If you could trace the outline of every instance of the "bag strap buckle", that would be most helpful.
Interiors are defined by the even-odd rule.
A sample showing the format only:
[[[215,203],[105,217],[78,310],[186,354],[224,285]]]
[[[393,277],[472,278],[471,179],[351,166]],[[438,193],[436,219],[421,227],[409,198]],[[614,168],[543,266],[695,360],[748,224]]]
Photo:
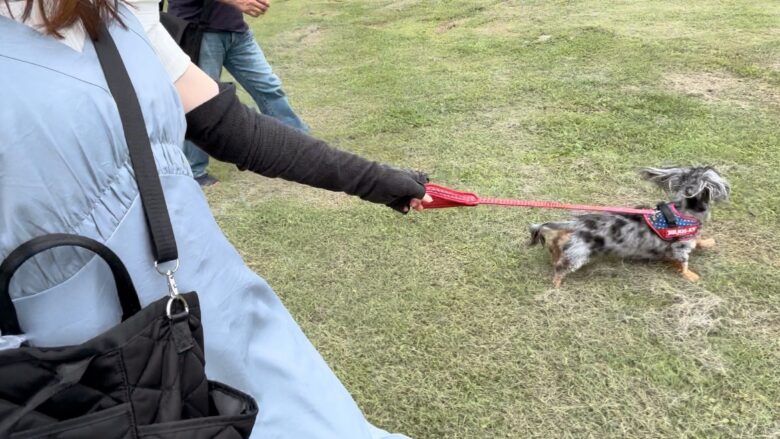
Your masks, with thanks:
[[[182,295],[179,293],[174,274],[179,269],[179,260],[176,258],[173,268],[167,269],[163,268],[155,260],[155,268],[158,273],[166,277],[169,299],[166,306],[166,314],[169,319],[179,319],[188,316],[189,312],[188,304]],[[174,302],[179,301],[183,307],[183,311],[175,314],[173,314],[172,307]]]

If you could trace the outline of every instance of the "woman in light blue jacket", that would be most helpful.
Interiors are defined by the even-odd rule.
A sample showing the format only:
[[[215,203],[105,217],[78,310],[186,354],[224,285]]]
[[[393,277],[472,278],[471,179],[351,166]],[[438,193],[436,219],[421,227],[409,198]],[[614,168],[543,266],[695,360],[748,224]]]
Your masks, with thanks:
[[[232,86],[219,86],[191,65],[174,86],[136,17],[126,5],[115,8],[113,0],[52,0],[49,20],[42,20],[35,0],[0,2],[0,260],[24,241],[49,233],[73,233],[99,240],[115,251],[125,263],[145,305],[167,294],[165,279],[155,271],[146,227],[117,109],[108,89],[91,41],[102,15],[119,49],[139,98],[177,240],[181,266],[176,275],[181,291],[197,290],[202,304],[208,376],[253,394],[261,408],[253,438],[398,438],[368,424],[355,402],[299,328],[267,283],[248,269],[218,227],[180,149],[185,135],[218,157],[259,173],[353,194],[403,212],[419,207],[425,196],[423,175],[378,164],[335,149],[264,117],[238,103]],[[109,271],[91,253],[64,247],[35,258],[15,274],[11,295],[30,344],[50,346],[80,343],[119,323],[120,312]],[[29,4],[31,15],[23,14]]]

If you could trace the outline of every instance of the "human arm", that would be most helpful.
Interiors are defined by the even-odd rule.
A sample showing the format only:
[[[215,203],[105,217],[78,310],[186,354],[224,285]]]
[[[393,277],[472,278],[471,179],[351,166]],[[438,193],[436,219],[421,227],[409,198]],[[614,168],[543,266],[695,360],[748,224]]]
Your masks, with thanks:
[[[250,170],[268,177],[277,177],[328,190],[344,192],[375,203],[384,204],[400,212],[407,212],[410,207],[422,209],[421,200],[426,199],[425,188],[427,177],[420,172],[399,169],[365,159],[357,155],[330,147],[326,143],[287,126],[272,118],[261,114],[238,101],[234,85],[221,84],[217,95],[187,113],[187,137],[215,158],[235,164],[242,170]]]
[[[409,208],[422,209],[422,200],[428,201],[423,184],[425,180],[422,174],[394,168],[364,159],[356,155],[330,147],[326,143],[305,135],[238,102],[234,89],[224,88],[221,94],[217,83],[190,61],[160,25],[155,2],[135,0],[140,10],[143,3],[151,3],[154,7],[142,21],[149,37],[177,90],[188,120],[187,136],[213,157],[266,176],[283,178],[316,187],[345,192],[373,202],[385,204],[403,212]],[[151,34],[156,28],[163,33]]]

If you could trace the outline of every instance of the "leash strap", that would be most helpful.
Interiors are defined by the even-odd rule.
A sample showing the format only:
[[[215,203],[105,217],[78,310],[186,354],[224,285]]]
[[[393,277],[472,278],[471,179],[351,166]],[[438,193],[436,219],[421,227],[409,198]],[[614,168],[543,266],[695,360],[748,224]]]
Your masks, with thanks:
[[[480,205],[495,205],[513,207],[520,207],[585,211],[596,211],[625,214],[636,214],[641,215],[654,214],[655,210],[649,209],[626,208],[618,207],[572,204],[548,201],[540,201],[496,198],[482,198],[473,193],[460,191],[434,184],[430,183],[425,185],[427,194],[433,198],[432,202],[423,204],[426,209],[458,207],[470,207]]]

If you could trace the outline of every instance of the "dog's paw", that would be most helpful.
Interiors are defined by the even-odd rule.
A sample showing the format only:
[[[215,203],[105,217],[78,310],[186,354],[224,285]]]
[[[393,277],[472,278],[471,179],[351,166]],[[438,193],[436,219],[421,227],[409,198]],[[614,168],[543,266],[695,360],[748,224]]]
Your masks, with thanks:
[[[692,271],[689,270],[682,273],[683,277],[690,282],[696,282],[700,280],[700,276],[696,273]]]
[[[715,247],[716,243],[714,239],[712,238],[708,238],[706,239],[700,239],[696,241],[696,248],[699,249],[707,250],[712,249]]]

